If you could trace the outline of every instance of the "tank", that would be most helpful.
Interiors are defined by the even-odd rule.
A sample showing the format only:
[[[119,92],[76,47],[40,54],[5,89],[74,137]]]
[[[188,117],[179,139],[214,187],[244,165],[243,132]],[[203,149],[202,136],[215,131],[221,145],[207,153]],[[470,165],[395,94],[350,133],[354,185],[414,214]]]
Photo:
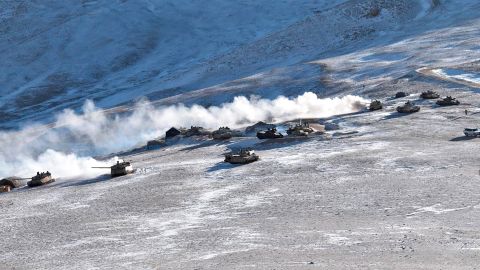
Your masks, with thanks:
[[[122,176],[129,174],[134,173],[135,169],[134,171],[133,167],[130,162],[121,161],[123,162],[117,161],[117,163],[116,164],[109,167],[93,167],[91,168],[110,169],[111,171],[111,177],[115,177]]]
[[[402,106],[397,107],[397,111],[400,113],[411,113],[418,112],[420,109],[420,107],[415,105],[409,101],[408,101]]]
[[[425,92],[422,92],[420,96],[420,97],[424,99],[436,99],[440,97],[441,96],[437,93],[433,91],[429,90]]]
[[[308,123],[302,124],[301,123],[291,127],[287,130],[287,134],[293,136],[307,136],[314,131],[313,129],[309,127]]]
[[[261,131],[257,132],[257,135],[256,135],[258,139],[270,139],[283,138],[283,135],[280,133],[276,131],[278,130],[274,127],[275,128],[270,128],[265,131]]]
[[[222,140],[231,139],[229,138],[241,136],[243,135],[239,132],[234,130],[232,130],[228,127],[220,127],[219,129],[212,132],[212,135],[213,139]]]
[[[436,104],[440,106],[448,106],[459,105],[460,103],[459,101],[454,98],[450,96],[447,96],[446,98],[437,101]]]
[[[191,127],[191,128],[187,130],[186,130],[184,135],[185,137],[198,136],[210,135],[211,133],[203,128],[204,127],[192,126]]]
[[[133,167],[130,162],[120,162],[118,160],[116,165],[111,166],[111,176],[114,177],[121,176],[133,173],[134,171]]]
[[[476,137],[480,136],[480,131],[476,128],[465,128],[464,131],[465,136],[470,137]]]
[[[237,153],[230,153],[225,155],[225,162],[227,162],[233,164],[245,164],[257,161],[259,158],[259,156],[255,154],[254,150],[248,149],[242,149]]]
[[[27,182],[27,186],[30,187],[35,187],[45,185],[56,181],[53,179],[51,174],[48,170],[47,172],[43,172],[41,173],[37,172],[37,175],[33,176],[30,181]]]
[[[0,186],[9,186],[11,190],[12,189],[21,187],[23,185],[22,180],[32,179],[30,178],[22,178],[14,176],[10,176],[12,177],[3,178],[5,179],[0,180]]]
[[[369,110],[371,111],[380,110],[383,108],[383,104],[378,100],[375,100],[371,102],[369,106]]]
[[[260,121],[253,125],[249,126],[245,128],[245,133],[248,134],[255,134],[260,131],[263,131],[269,129],[274,128],[277,126],[274,124],[269,124],[262,121]]]
[[[398,92],[395,94],[395,98],[402,98],[407,96],[408,94],[405,92]]]

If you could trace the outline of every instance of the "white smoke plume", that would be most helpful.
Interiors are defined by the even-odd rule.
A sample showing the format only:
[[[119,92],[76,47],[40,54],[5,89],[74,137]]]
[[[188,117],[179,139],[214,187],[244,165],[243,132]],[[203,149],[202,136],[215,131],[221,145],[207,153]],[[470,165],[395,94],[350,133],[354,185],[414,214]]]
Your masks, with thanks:
[[[189,106],[179,105],[155,108],[149,101],[143,101],[136,104],[129,113],[112,115],[95,106],[90,100],[86,102],[81,113],[76,113],[71,110],[66,110],[57,116],[55,122],[49,126],[39,125],[33,125],[17,131],[0,132],[0,177],[13,175],[30,176],[36,172],[49,170],[57,176],[66,178],[79,176],[90,177],[101,174],[106,172],[89,168],[93,166],[108,166],[110,162],[102,162],[95,160],[91,156],[118,152],[130,149],[151,139],[163,135],[166,130],[173,126],[178,127],[201,126],[212,129],[221,126],[227,126],[236,128],[261,121],[271,120],[275,122],[280,122],[302,118],[318,118],[354,112],[363,108],[368,101],[360,97],[350,95],[340,98],[319,99],[314,93],[308,92],[293,99],[281,96],[273,100],[260,99],[256,98],[235,97],[233,102],[207,108],[197,105]]]

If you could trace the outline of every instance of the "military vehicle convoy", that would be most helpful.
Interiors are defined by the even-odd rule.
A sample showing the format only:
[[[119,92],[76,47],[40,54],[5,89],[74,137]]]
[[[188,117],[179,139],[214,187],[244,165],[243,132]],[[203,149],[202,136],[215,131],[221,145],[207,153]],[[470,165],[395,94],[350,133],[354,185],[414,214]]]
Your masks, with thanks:
[[[28,187],[35,187],[45,185],[56,181],[55,180],[49,171],[46,172],[39,172],[34,176],[30,178],[22,178],[14,176],[5,178],[1,180],[0,181],[0,192],[8,192],[12,190],[13,189],[18,188],[24,185],[24,182],[21,180],[31,180],[26,183]]]
[[[429,90],[425,92],[422,92],[420,96],[420,97],[424,99],[436,99],[440,97],[441,96],[437,93],[433,91]]]
[[[258,139],[271,139],[282,138],[284,137],[283,134],[279,133],[275,127],[271,128],[270,128],[265,131],[258,131],[256,135]]]
[[[379,100],[375,100],[371,102],[369,106],[369,110],[371,111],[380,110],[383,108],[383,104]]]
[[[436,104],[440,106],[450,106],[459,105],[460,103],[457,99],[450,96],[448,96],[445,98],[437,101]]]
[[[402,106],[398,106],[397,108],[397,112],[402,113],[411,113],[418,112],[420,109],[420,107],[413,104],[412,102],[408,101]]]
[[[225,160],[223,161],[233,164],[246,164],[257,161],[259,158],[259,156],[255,154],[254,150],[248,149],[239,149],[241,150],[237,153],[229,153],[225,155]]]
[[[27,186],[30,187],[35,187],[45,185],[56,181],[55,180],[54,177],[53,179],[51,173],[47,171],[48,172],[37,172],[37,174],[31,178],[31,180],[27,182]]]
[[[91,167],[93,168],[106,169],[110,169],[111,171],[111,177],[116,177],[134,173],[135,171],[133,168],[133,167],[130,162],[122,161],[123,162],[117,161],[117,163],[109,167]]]

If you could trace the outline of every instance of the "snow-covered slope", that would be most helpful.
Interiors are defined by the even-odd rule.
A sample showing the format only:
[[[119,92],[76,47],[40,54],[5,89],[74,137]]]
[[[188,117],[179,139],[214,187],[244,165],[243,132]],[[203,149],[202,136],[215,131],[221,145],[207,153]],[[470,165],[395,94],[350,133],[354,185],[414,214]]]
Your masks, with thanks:
[[[0,69],[0,105],[2,125],[7,126],[6,121],[22,120],[34,117],[40,120],[39,113],[49,113],[67,107],[78,107],[87,98],[97,100],[101,106],[111,106],[137,98],[149,92],[181,86],[190,79],[179,74],[220,54],[263,37],[272,32],[278,31],[318,10],[330,7],[341,1],[322,1],[314,0],[288,1],[254,0],[230,1],[149,0],[129,1],[74,1],[38,0],[34,1],[1,1],[0,6],[0,61],[2,65]],[[173,95],[174,91],[167,89],[165,96]]]
[[[387,62],[401,62],[402,68],[395,68],[395,76],[410,72],[411,63],[404,65],[405,60],[414,52],[410,49],[420,46],[430,31],[448,31],[467,22],[475,24],[475,1],[445,1],[417,0],[413,1],[359,0],[322,1],[318,0],[284,1],[263,0],[221,1],[152,0],[132,1],[4,1],[0,3],[0,51],[0,95],[0,127],[13,127],[28,120],[49,122],[54,113],[66,108],[78,109],[88,97],[104,108],[131,102],[144,95],[163,104],[182,102],[209,105],[229,101],[237,94],[256,94],[272,99],[280,94],[297,95],[309,90],[324,95],[358,91],[358,85],[369,84],[370,80],[367,76],[384,73],[385,66],[371,67],[382,59],[382,55],[369,57],[368,49],[391,51],[393,45],[400,51],[391,57],[386,55]],[[361,69],[352,76],[349,71],[364,66],[366,75]],[[340,57],[354,53],[353,60]],[[318,60],[319,66],[310,63]],[[358,59],[359,54],[366,59]]]
[[[0,94],[0,127],[15,127],[30,120],[49,122],[55,112],[67,107],[77,109],[88,97],[104,108],[124,104],[109,110],[96,109],[92,102],[85,103],[82,114],[68,110],[58,115],[52,125],[32,124],[18,130],[0,131],[0,178],[14,174],[27,177],[39,170],[50,170],[57,182],[37,188],[22,187],[0,196],[0,248],[0,269],[410,269],[478,269],[480,213],[477,138],[462,136],[464,127],[478,128],[480,117],[480,3],[476,0],[356,0],[334,1],[226,0],[20,1],[0,1]],[[288,121],[305,117],[337,129],[303,138],[289,137],[280,140],[262,141],[253,136],[219,142],[206,138],[173,139],[158,149],[132,148],[164,133],[171,126],[201,125],[212,129],[222,125],[238,128],[257,121]],[[90,166],[109,166],[116,155],[133,163],[137,173],[112,179]],[[242,147],[253,147],[261,160],[241,167],[223,163],[224,153]],[[441,96],[452,95],[462,103],[458,106],[440,107],[434,101],[419,99],[420,91],[437,90]],[[384,107],[379,111],[358,110],[367,100],[350,93],[382,99]],[[151,106],[178,103],[216,105],[238,95],[258,94],[269,99],[239,97],[220,106]],[[416,114],[399,114],[395,108],[409,100],[422,108]],[[145,95],[156,102],[139,102],[133,108],[128,102]],[[405,98],[391,99],[397,90],[411,93]],[[290,100],[279,95],[300,96]]]

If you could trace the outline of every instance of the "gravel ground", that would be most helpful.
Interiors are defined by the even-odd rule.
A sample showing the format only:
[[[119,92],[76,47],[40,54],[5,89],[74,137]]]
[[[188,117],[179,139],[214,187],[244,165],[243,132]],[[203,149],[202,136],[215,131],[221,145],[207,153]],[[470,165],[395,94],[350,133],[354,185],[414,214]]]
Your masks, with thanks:
[[[480,114],[474,114],[476,107],[466,106],[436,108],[431,101],[420,102],[422,109],[419,113],[402,116],[394,112],[395,107],[406,99],[388,101],[385,110],[338,117],[331,119],[342,127],[342,132],[359,131],[355,134],[338,136],[332,134],[331,139],[316,136],[306,140],[257,144],[254,138],[224,143],[186,143],[128,156],[138,168],[137,174],[113,179],[60,180],[48,186],[31,189],[23,188],[0,196],[0,223],[3,233],[0,243],[3,251],[0,255],[1,269],[477,269],[480,252],[480,186],[477,145],[480,139],[464,140],[462,128],[476,126]],[[222,154],[233,146],[253,144],[262,160],[242,167],[222,164]],[[463,92],[457,94],[472,104],[479,100],[472,93]],[[467,117],[462,113],[466,107],[472,112]]]

